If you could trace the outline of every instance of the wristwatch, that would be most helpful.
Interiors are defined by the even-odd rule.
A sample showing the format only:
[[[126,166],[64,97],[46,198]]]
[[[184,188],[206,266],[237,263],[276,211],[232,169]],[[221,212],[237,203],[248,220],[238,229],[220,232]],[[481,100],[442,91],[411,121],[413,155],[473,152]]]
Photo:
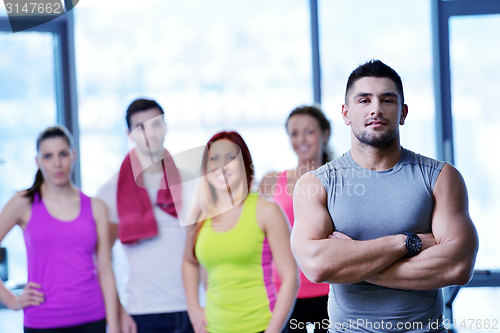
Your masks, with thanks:
[[[404,233],[407,237],[404,243],[408,251],[407,255],[406,256],[408,257],[413,256],[419,253],[420,250],[422,245],[422,241],[421,240],[415,233],[407,232],[408,233]]]

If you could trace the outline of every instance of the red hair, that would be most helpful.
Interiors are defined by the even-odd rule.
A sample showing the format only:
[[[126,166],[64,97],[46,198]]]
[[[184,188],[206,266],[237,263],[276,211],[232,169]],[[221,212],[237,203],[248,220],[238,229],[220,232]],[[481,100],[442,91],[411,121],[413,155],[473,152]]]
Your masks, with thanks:
[[[207,175],[210,145],[219,140],[226,139],[237,145],[239,147],[243,160],[247,184],[247,193],[249,193],[254,177],[253,161],[248,147],[240,134],[234,131],[221,131],[210,138],[205,147],[202,159],[201,170],[203,175]],[[193,252],[194,254],[194,249],[198,235],[206,219],[204,219],[196,224],[193,241]],[[202,196],[209,195],[211,200],[215,202],[217,198],[215,190],[213,186],[209,185],[209,193],[205,193],[201,190],[199,194]],[[198,202],[201,204],[203,199]],[[200,216],[201,214],[201,208],[200,210]]]
[[[208,142],[205,147],[202,160],[202,172],[205,176],[207,172],[208,156],[210,145],[215,142],[222,139],[226,139],[232,142],[237,145],[240,149],[243,159],[245,169],[245,173],[247,177],[247,183],[248,187],[247,190],[250,191],[251,186],[254,176],[253,163],[250,152],[245,142],[239,133],[232,131],[229,132],[223,131],[214,135]]]

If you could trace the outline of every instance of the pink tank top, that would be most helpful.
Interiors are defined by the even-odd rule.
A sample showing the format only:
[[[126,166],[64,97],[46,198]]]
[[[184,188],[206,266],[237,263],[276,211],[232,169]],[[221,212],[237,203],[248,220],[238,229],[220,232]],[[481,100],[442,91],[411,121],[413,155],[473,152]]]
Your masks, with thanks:
[[[293,186],[288,184],[286,173],[286,171],[283,171],[278,178],[274,193],[273,199],[285,212],[293,228],[294,223],[293,202],[292,193],[293,195]],[[301,284],[298,293],[297,298],[310,298],[328,295],[329,289],[329,285],[324,283],[316,284],[308,280],[300,269],[300,282]],[[273,265],[273,278],[277,289],[279,290],[281,283],[276,267]]]
[[[55,328],[78,325],[101,320],[105,318],[105,307],[94,260],[96,252],[97,240],[97,231],[92,212],[90,198],[80,192],[80,214],[75,220],[67,222],[56,219],[49,214],[42,200],[36,194],[32,206],[31,217],[24,232],[24,236],[27,250],[28,276],[28,281],[40,284],[45,296],[45,302],[39,306],[31,306],[24,309],[24,327],[39,329]]]

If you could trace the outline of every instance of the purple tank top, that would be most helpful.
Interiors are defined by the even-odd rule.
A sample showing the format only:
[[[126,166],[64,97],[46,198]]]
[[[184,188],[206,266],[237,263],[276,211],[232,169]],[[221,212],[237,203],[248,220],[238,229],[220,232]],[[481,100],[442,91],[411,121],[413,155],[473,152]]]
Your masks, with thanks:
[[[37,194],[32,205],[31,217],[24,232],[24,236],[27,250],[28,276],[28,281],[40,284],[45,296],[45,302],[39,306],[31,306],[24,309],[24,327],[39,329],[55,328],[78,325],[105,319],[105,307],[96,269],[95,260],[97,241],[97,231],[92,212],[90,198],[80,192],[80,214],[75,220],[67,222],[59,220],[51,216],[44,205],[43,198],[40,202]]]

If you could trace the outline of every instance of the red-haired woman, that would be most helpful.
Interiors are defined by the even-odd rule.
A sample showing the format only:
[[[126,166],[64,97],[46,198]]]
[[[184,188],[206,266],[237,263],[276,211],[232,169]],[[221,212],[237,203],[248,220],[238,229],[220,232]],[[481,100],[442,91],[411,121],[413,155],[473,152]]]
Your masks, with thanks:
[[[183,276],[188,305],[188,313],[196,333],[234,333],[281,332],[288,318],[294,303],[298,285],[298,270],[289,246],[290,232],[285,218],[278,205],[255,193],[250,192],[253,176],[252,160],[247,146],[239,134],[235,132],[222,132],[213,136],[206,145],[202,160],[202,172],[204,176],[199,193],[199,203],[193,214],[194,222],[200,222],[190,227],[183,265]],[[198,299],[200,264],[207,270],[207,289],[206,308],[201,308]],[[282,284],[277,296],[272,280],[271,263],[274,259]]]
[[[24,333],[42,332],[49,333],[57,332],[106,333],[106,323],[110,332],[119,332],[118,311],[118,299],[112,267],[108,232],[107,213],[104,203],[98,199],[88,197],[72,184],[70,177],[76,154],[72,144],[72,136],[64,126],[47,127],[39,136],[37,142],[37,162],[39,169],[32,187],[15,195],[6,205],[0,213],[0,241],[17,223],[23,230],[27,250],[28,272],[28,282],[20,298],[14,295],[0,282],[0,301],[13,310],[24,309]]]
[[[295,185],[300,177],[307,172],[314,170],[331,160],[327,144],[330,137],[331,126],[329,121],[319,107],[313,106],[299,106],[290,113],[285,125],[292,146],[298,158],[298,164],[294,169],[270,173],[264,176],[259,186],[260,192],[270,197],[279,204],[288,217],[292,227],[294,222],[293,207],[293,200],[292,196]],[[316,284],[309,281],[300,270],[300,280],[301,284],[294,309],[290,319],[289,331],[293,332],[295,328],[308,322],[315,323],[316,332],[326,332],[325,318],[328,321],[327,305],[329,288],[328,284]],[[275,274],[274,279],[278,290],[280,287],[280,279]],[[301,331],[306,332],[302,327]]]

